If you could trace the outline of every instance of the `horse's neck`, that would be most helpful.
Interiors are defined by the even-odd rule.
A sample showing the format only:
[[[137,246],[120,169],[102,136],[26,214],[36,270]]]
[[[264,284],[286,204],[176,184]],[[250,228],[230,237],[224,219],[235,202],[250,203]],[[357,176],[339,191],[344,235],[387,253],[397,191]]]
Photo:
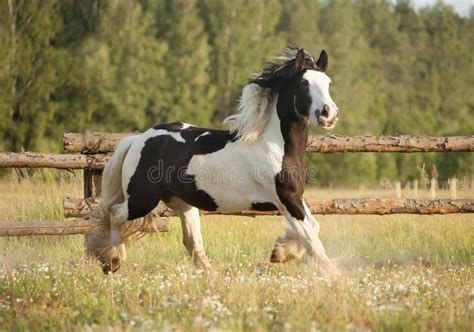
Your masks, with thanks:
[[[295,158],[299,160],[304,158],[308,135],[308,124],[306,119],[280,119],[277,113],[275,102],[275,109],[272,110],[272,114],[268,124],[261,138],[261,139],[267,143],[274,144],[280,146],[285,156]]]
[[[279,144],[283,147],[284,142],[281,130],[281,123],[276,110],[276,106],[274,106],[274,109],[272,109],[270,118],[266,127],[263,132],[261,136],[262,140],[266,142]]]
[[[308,124],[306,119],[297,119],[299,120],[287,121],[282,121],[282,133],[285,143],[285,156],[297,159],[298,160],[302,160],[304,159],[308,136]]]

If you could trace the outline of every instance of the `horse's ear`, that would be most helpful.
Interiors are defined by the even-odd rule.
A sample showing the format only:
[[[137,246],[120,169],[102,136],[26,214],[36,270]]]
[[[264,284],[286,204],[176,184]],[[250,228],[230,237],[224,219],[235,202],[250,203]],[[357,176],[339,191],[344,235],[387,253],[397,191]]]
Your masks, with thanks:
[[[300,48],[297,53],[295,59],[295,66],[297,70],[300,70],[304,68],[305,66],[305,52],[303,48]]]
[[[324,72],[325,72],[328,66],[328,56],[325,50],[322,50],[316,64],[321,71]]]

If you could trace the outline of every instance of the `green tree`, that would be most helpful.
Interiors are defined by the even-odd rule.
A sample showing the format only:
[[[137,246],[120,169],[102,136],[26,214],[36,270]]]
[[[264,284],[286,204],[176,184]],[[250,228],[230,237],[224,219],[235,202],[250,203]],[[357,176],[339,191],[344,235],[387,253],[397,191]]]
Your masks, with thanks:
[[[235,111],[236,101],[241,89],[246,83],[251,73],[257,73],[262,67],[264,62],[268,61],[270,56],[279,54],[284,45],[284,40],[280,34],[275,31],[279,22],[280,8],[277,0],[238,0],[234,1],[200,0],[201,15],[204,20],[210,43],[212,49],[211,54],[210,78],[216,87],[216,99],[214,103],[214,117],[218,123]]]
[[[209,76],[210,68],[210,49],[202,20],[198,13],[196,0],[184,0],[174,1],[168,0],[159,5],[155,4],[155,15],[158,28],[157,39],[165,41],[170,46],[164,57],[166,72],[166,86],[163,87],[163,91],[166,95],[163,104],[160,100],[158,117],[161,122],[178,121],[185,121],[201,125],[210,125],[214,103],[215,87]]]
[[[317,55],[325,45],[323,39],[323,35],[320,30],[319,25],[321,17],[321,7],[318,1],[311,0],[281,0],[282,12],[278,29],[282,35],[286,36],[288,44],[297,47],[303,47],[309,51]]]
[[[332,78],[331,95],[339,107],[341,116],[335,132],[348,135],[355,134],[374,134],[380,127],[381,112],[374,107],[380,102],[376,93],[375,78],[368,75],[371,69],[373,54],[367,41],[364,37],[364,26],[357,7],[353,2],[342,2],[334,1],[321,6],[321,11],[318,23],[318,30],[325,45],[319,45],[319,49],[324,48],[328,51],[330,65],[327,73]],[[315,154],[310,157],[311,162],[321,169],[320,175],[322,184],[344,184],[353,183],[363,178],[365,182],[375,182],[377,173],[375,156],[367,154],[360,155],[342,154]]]
[[[438,119],[435,125],[437,134],[450,135],[471,135],[474,131],[474,122],[465,120],[474,118],[474,97],[472,93],[474,65],[474,26],[472,18],[461,18],[454,13],[450,7],[438,3],[433,7],[424,9],[420,14],[426,28],[432,48],[431,65],[439,77],[435,95],[439,95],[439,107],[437,111]],[[474,173],[474,155],[470,154],[438,155],[434,161],[437,165],[442,179],[454,175],[461,176]]]
[[[0,19],[0,44],[4,46],[0,52],[1,56],[0,83],[0,113],[2,130],[1,131],[3,148],[15,151],[22,149],[39,149],[47,147],[47,128],[51,123],[57,106],[50,102],[50,97],[55,87],[55,81],[58,75],[55,64],[59,54],[53,45],[54,36],[61,27],[61,21],[52,19],[59,6],[58,1],[37,2],[9,0],[1,2]]]
[[[155,38],[156,33],[152,13],[143,10],[142,6],[135,2],[115,0],[105,4],[101,10],[96,33],[83,40],[75,56],[77,60],[82,62],[81,68],[86,74],[82,82],[83,100],[79,102],[79,106],[87,108],[92,128],[112,130],[121,130],[144,129],[154,122],[160,108],[160,100],[165,99],[164,92],[166,81],[166,73],[164,56],[167,50],[166,43]]]

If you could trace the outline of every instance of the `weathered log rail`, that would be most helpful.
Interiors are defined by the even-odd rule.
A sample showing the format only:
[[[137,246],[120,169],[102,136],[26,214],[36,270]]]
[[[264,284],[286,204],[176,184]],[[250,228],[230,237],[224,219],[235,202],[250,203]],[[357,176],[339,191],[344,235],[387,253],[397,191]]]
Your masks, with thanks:
[[[338,152],[397,152],[402,153],[425,152],[470,152],[474,151],[474,136],[431,137],[421,137],[401,135],[399,136],[350,136],[327,135],[323,136],[309,136],[307,147],[307,152],[333,153]],[[126,137],[139,134],[137,133],[104,133],[93,132],[89,133],[64,133],[64,151],[68,153],[97,154],[111,152],[121,139]]]
[[[325,136],[309,136],[306,152],[330,153],[339,152],[376,152],[391,153],[395,152],[400,153],[429,152],[467,152],[474,151],[474,136],[431,137],[420,137],[403,135],[397,136],[349,136],[329,135]]]
[[[130,136],[136,135],[141,133],[112,133],[90,132],[85,133],[65,133],[63,137],[64,151],[68,153],[95,154],[112,152],[117,144],[123,139]]]
[[[396,214],[441,214],[464,213],[474,213],[474,200],[456,200],[442,199],[438,200],[392,199],[377,199],[368,198],[364,199],[340,199],[306,200],[313,214],[346,214],[350,215],[361,214],[373,214],[377,215]],[[95,222],[91,219],[80,219],[73,221],[48,221],[0,222],[0,237],[11,236],[52,235],[62,235],[83,234],[95,226]],[[66,198],[64,202],[65,216],[85,217],[90,214],[90,208],[96,206],[98,202],[92,201],[87,202],[81,199],[72,199]],[[168,223],[165,218],[175,215],[172,211],[163,206],[153,212],[162,218],[150,218],[150,226],[143,231],[150,232],[168,232]],[[232,215],[252,217],[265,216],[274,216],[279,215],[278,211],[268,211],[264,212],[248,211],[229,213],[211,212],[201,211],[201,215]]]
[[[0,152],[0,168],[45,168],[68,169],[103,169],[106,163],[110,158],[110,156],[104,154],[90,155],[68,154],[56,154],[32,152],[15,153],[13,152]]]
[[[93,228],[96,224],[95,221],[88,219],[80,219],[82,220],[70,221],[35,221],[13,222],[0,222],[0,237],[11,236],[49,235],[65,235],[82,234]],[[165,219],[157,219],[150,223],[145,232],[168,232],[168,224]]]
[[[69,154],[55,154],[32,152],[15,153],[11,152],[0,152],[0,168],[45,168],[102,170],[110,157],[106,153],[111,152],[121,139],[138,133],[121,134],[117,133],[88,133],[84,134],[72,133],[65,133],[64,138],[64,150]],[[310,136],[308,140],[307,152],[331,153],[340,152],[401,152],[405,153],[422,152],[474,152],[474,136],[434,137],[390,136],[358,136],[350,137],[344,136],[330,135],[328,136]],[[82,154],[70,154],[78,151]]]
[[[329,214],[342,214],[351,215],[360,214],[375,215],[398,214],[442,214],[465,213],[474,213],[474,200],[464,199],[447,199],[429,200],[407,199],[384,199],[365,198],[361,199],[312,199],[306,201],[312,213],[324,215]],[[98,202],[94,200],[87,200],[75,198],[66,198],[63,203],[64,207],[64,215],[67,217],[84,217],[90,215],[92,209],[98,206]],[[200,211],[201,215],[232,215],[254,217],[279,215],[278,211],[263,211],[219,212],[214,212]],[[175,216],[172,210],[168,209],[165,205],[160,205],[153,213],[160,217],[166,217]]]

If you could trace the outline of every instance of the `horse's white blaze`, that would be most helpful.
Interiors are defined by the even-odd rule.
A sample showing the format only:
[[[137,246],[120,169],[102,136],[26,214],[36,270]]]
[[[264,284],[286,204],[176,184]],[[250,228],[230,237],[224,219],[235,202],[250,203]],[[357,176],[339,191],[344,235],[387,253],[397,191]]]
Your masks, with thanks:
[[[338,109],[331,96],[329,92],[329,88],[331,81],[328,75],[323,72],[312,70],[307,70],[303,77],[305,79],[309,82],[309,90],[312,101],[310,109],[309,121],[316,125],[320,125],[316,116],[316,112],[322,110],[324,105],[329,105],[329,114],[327,117],[327,122],[332,122],[338,115]]]

